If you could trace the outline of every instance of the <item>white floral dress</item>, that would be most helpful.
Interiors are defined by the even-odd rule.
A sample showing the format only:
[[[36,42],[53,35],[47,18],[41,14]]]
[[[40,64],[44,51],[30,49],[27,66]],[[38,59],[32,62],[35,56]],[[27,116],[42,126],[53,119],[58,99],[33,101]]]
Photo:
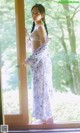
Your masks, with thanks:
[[[33,87],[33,111],[32,116],[38,119],[42,119],[44,120],[52,117],[53,115],[53,93],[52,76],[52,66],[50,57],[48,47],[48,39],[47,39],[45,44],[41,45],[37,50],[35,50],[31,56],[27,58],[27,62],[30,66],[32,71]]]

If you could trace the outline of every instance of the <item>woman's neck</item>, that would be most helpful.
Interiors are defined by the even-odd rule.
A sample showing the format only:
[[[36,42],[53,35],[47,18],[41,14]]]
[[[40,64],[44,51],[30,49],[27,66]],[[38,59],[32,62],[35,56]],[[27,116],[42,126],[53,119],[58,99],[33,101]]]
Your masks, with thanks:
[[[42,24],[43,23],[41,19],[40,21],[35,22],[35,25]]]

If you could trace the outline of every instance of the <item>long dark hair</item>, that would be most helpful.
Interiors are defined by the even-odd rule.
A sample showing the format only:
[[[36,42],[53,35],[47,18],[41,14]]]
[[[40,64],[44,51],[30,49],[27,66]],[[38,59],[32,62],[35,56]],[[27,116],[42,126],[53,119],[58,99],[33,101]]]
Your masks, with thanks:
[[[35,6],[36,7],[37,7],[40,13],[43,14],[44,14],[44,18],[42,18],[42,21],[44,25],[47,35],[48,35],[47,24],[46,26],[45,17],[45,9],[43,5],[39,4],[36,4],[32,7],[31,12]],[[34,21],[32,27],[31,32],[33,32],[35,25]]]

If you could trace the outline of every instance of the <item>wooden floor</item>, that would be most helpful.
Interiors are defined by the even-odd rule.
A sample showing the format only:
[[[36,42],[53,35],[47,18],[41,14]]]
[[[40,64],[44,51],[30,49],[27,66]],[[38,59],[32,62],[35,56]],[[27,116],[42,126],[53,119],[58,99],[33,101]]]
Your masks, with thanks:
[[[80,133],[80,128],[76,129],[56,129],[42,130],[27,130],[13,131],[9,131],[9,133]]]

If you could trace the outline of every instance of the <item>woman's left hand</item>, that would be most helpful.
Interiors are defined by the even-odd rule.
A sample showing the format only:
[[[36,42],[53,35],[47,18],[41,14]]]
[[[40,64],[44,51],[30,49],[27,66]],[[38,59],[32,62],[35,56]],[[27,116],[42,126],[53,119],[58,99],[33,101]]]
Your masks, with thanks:
[[[22,65],[26,66],[27,64],[26,59],[23,63],[22,61]]]

